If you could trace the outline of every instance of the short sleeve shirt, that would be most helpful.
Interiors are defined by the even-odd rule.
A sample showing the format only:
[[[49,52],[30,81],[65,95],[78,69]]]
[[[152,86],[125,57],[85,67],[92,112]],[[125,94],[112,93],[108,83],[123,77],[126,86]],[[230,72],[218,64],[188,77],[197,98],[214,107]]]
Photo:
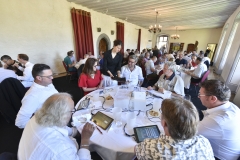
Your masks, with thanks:
[[[95,75],[94,78],[92,78],[84,73],[81,74],[79,79],[78,82],[78,86],[81,87],[85,87],[90,88],[97,87],[100,83],[102,79],[101,72],[98,70],[97,70]]]

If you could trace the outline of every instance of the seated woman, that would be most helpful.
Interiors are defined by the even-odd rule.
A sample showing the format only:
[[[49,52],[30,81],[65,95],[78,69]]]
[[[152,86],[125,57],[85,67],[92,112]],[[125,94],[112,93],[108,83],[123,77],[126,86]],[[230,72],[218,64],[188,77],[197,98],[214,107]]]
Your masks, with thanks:
[[[92,91],[96,90],[100,88],[102,88],[103,80],[102,76],[100,71],[96,69],[97,65],[97,59],[93,58],[88,58],[85,64],[81,75],[78,81],[78,86],[83,88],[84,94],[85,95]]]
[[[184,95],[184,83],[181,77],[175,74],[176,63],[168,61],[164,64],[163,73],[153,87],[149,86],[148,89],[149,90],[153,90],[151,89],[157,90],[162,93],[164,93],[164,90],[167,90],[172,92],[172,95]]]
[[[163,128],[165,134],[162,133],[158,138],[152,139],[146,139],[140,143],[135,146],[135,152],[138,160],[153,159],[166,159],[183,160],[189,159],[193,160],[204,159],[213,160],[215,159],[213,153],[210,143],[206,138],[200,135],[197,135],[197,131],[199,120],[198,112],[195,106],[189,101],[180,98],[178,99],[167,99],[163,100],[160,111],[162,112],[161,117],[161,124]]]

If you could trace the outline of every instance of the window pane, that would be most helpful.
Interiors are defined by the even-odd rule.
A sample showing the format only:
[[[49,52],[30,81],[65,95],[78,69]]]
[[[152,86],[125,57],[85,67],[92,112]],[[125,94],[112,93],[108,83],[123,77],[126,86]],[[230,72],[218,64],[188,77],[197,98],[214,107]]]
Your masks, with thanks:
[[[163,40],[163,37],[160,37],[160,42],[164,41]]]
[[[164,41],[166,42],[168,38],[169,37],[164,37]]]

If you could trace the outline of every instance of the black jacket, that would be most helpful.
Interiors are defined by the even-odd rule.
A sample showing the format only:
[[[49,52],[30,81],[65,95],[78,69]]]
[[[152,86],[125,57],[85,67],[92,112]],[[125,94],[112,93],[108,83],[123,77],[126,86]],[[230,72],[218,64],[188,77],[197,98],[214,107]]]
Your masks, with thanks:
[[[16,116],[21,106],[21,101],[24,96],[26,92],[26,88],[24,87],[20,81],[14,78],[7,78],[0,83],[0,111],[3,116],[7,121],[11,123],[15,123]]]

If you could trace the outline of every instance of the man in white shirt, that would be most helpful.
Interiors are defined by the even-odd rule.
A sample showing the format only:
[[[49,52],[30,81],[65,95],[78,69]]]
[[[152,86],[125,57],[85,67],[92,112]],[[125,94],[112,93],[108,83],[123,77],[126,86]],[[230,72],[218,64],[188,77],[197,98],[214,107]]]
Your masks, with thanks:
[[[175,74],[176,64],[175,62],[171,62],[169,61],[164,64],[163,73],[159,78],[159,80],[155,83],[153,87],[149,86],[148,89],[148,90],[152,90],[153,89],[159,91],[160,93],[164,93],[165,90],[167,90],[172,92],[172,95],[180,95],[184,96],[184,83],[181,77],[180,76]]]
[[[240,111],[239,107],[228,101],[230,100],[231,94],[231,90],[222,82],[218,80],[209,80],[202,83],[199,92],[198,96],[201,101],[203,105],[207,107],[207,110],[203,111],[204,117],[202,121],[200,121],[198,128],[198,133],[202,135],[207,138],[210,142],[213,149],[214,155],[217,159],[236,160],[240,155],[240,129],[239,125],[240,119]]]
[[[37,111],[35,115],[31,119],[26,126],[24,130],[19,144],[18,151],[18,160],[45,160],[49,159],[54,160],[91,160],[91,157],[89,149],[89,140],[92,135],[95,128],[92,124],[86,123],[82,130],[81,139],[81,143],[80,148],[75,138],[78,132],[76,128],[70,128],[66,126],[71,119],[72,115],[75,111],[74,107],[74,103],[69,94],[65,93],[59,93],[51,96],[45,101],[41,109]]]
[[[196,68],[192,71],[186,71],[185,73],[191,76],[192,78],[191,77],[191,82],[195,83],[199,83],[200,82],[202,77],[207,70],[207,66],[203,63],[202,62],[202,58],[198,57],[196,61],[197,67],[198,68]]]
[[[40,109],[45,100],[52,95],[58,92],[53,85],[52,82],[53,77],[52,72],[49,66],[44,64],[35,64],[32,71],[32,74],[34,78],[34,82],[23,98],[21,102],[22,102],[22,105],[18,113],[15,121],[15,125],[20,128],[24,128],[25,127],[27,123],[36,111]]]
[[[136,86],[139,84],[140,87],[144,79],[143,77],[142,70],[140,67],[136,65],[138,59],[136,55],[132,55],[130,56],[129,56],[128,60],[128,64],[121,67],[121,73],[123,78],[124,76],[129,83],[129,85]]]
[[[157,60],[157,57],[155,56],[153,56],[150,60],[145,63],[145,64],[146,75],[153,74],[151,73],[156,72],[156,70],[154,64]]]
[[[84,59],[82,59],[78,62],[75,64],[75,68],[77,68],[78,69],[83,63],[84,65],[86,61],[89,57],[88,53],[87,55],[86,53],[84,56]]]
[[[6,69],[4,69],[2,64],[0,60],[0,84],[4,79],[8,78],[13,77],[11,78],[16,78],[16,75],[14,71]]]
[[[29,61],[29,57],[25,54],[18,54],[18,60],[21,64],[25,66],[25,68],[21,67],[18,63],[15,63],[14,66],[16,66],[19,70],[23,71],[23,76],[17,76],[17,79],[21,81],[22,84],[26,87],[30,87],[33,83],[34,80],[32,74],[32,69],[34,64],[30,63]]]

